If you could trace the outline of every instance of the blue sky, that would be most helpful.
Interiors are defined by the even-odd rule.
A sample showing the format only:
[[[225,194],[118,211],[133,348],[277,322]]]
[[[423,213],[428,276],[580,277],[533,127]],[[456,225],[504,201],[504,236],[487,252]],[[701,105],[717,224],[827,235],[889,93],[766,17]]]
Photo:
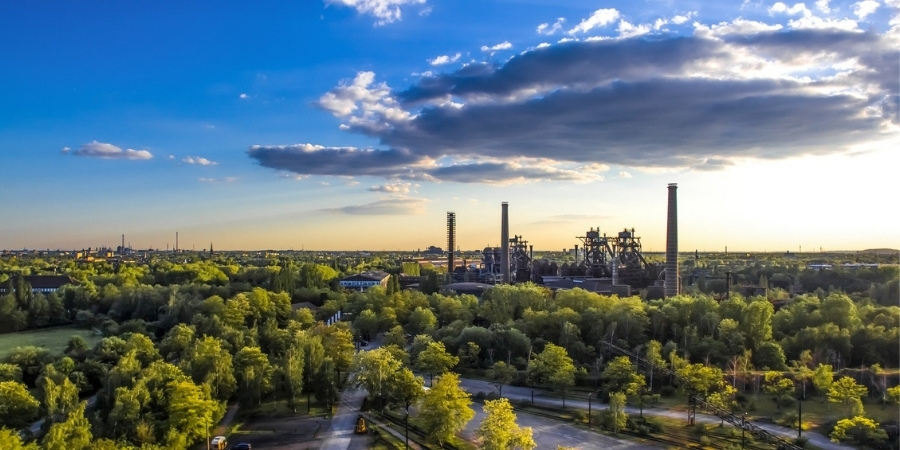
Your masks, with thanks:
[[[896,189],[900,68],[900,0],[818,1],[799,3],[739,1],[591,1],[297,0],[264,2],[5,2],[0,5],[0,175],[0,248],[74,249],[117,245],[122,233],[134,248],[167,248],[179,231],[181,247],[233,249],[413,249],[445,244],[445,212],[457,212],[459,245],[466,250],[499,244],[500,201],[510,202],[511,233],[524,236],[538,249],[570,248],[592,226],[609,233],[634,226],[650,251],[664,246],[666,183],[678,182],[682,249],[768,251],[900,247]]]

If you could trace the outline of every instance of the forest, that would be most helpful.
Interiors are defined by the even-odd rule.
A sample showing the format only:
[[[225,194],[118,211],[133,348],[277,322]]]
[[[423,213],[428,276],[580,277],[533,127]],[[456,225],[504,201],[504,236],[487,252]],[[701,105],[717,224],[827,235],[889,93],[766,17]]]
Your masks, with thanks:
[[[818,397],[840,404],[838,417],[821,428],[834,439],[872,448],[893,448],[886,431],[897,422],[876,424],[867,418],[864,406],[900,402],[900,299],[897,265],[816,271],[779,258],[759,258],[739,266],[725,260],[702,267],[709,276],[685,287],[684,294],[662,300],[606,296],[579,289],[552,291],[538,284],[496,285],[479,297],[455,294],[439,287],[446,274],[431,265],[420,266],[396,255],[188,253],[154,254],[135,261],[81,261],[65,256],[8,254],[0,259],[0,329],[9,332],[66,325],[94,331],[96,344],[74,335],[60,352],[34,346],[14,348],[0,360],[0,441],[21,441],[21,448],[185,448],[206,438],[206,429],[220,421],[230,401],[250,405],[279,400],[295,407],[308,395],[333,403],[350,371],[383,409],[419,403],[422,427],[433,424],[436,443],[453,436],[438,426],[450,406],[430,405],[418,376],[432,378],[435,387],[452,393],[455,373],[516,384],[548,387],[564,395],[571,390],[595,391],[604,402],[624,404],[642,396],[689,390],[726,409],[745,408],[749,396],[768,395],[788,405],[792,397]],[[382,270],[394,275],[386,288],[376,287],[362,293],[341,290],[336,280],[364,270]],[[32,292],[23,275],[66,274],[74,282],[51,294]],[[678,373],[680,382],[644,369],[610,351],[607,344],[625,349]],[[728,270],[742,283],[768,287],[767,296],[746,298],[730,288],[727,296],[717,275]],[[392,389],[378,389],[371,367],[393,366]],[[416,271],[423,277],[420,290],[400,288],[398,275]],[[360,341],[384,333],[384,346],[377,351],[356,352]],[[44,420],[38,434],[18,433],[39,418]],[[698,269],[695,261],[685,260],[683,274]],[[511,443],[526,449],[528,440],[519,435]],[[325,325],[339,311],[344,320]],[[491,403],[492,409],[502,413],[503,405]]]

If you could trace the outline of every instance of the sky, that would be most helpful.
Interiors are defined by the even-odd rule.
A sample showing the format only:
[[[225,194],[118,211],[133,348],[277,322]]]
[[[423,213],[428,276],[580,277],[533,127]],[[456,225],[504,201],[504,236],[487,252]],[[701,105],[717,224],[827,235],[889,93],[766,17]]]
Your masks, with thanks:
[[[571,249],[590,228],[612,235],[634,227],[646,251],[665,250],[667,183],[678,183],[679,237],[681,251],[810,251],[900,247],[898,183],[900,159],[900,0],[781,2],[772,1],[402,0],[341,0],[138,2],[48,0],[0,3],[0,249],[77,249],[125,244],[137,249],[174,249],[176,231],[182,249],[413,250],[446,245],[446,211],[456,212],[458,246],[465,251],[500,245],[500,202],[509,202],[510,231],[540,250]]]

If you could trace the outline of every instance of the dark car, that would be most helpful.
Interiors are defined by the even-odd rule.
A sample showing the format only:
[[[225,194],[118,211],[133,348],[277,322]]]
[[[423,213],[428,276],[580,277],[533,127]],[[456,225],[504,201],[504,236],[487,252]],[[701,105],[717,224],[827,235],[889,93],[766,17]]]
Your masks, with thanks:
[[[240,443],[231,448],[233,449],[231,450],[252,450],[252,447],[250,443]]]

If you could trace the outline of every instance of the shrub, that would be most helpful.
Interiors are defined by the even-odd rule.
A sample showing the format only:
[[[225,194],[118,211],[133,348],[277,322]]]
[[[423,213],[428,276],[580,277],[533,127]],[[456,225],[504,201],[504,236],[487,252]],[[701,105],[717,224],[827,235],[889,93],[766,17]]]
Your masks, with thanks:
[[[662,386],[664,387],[660,388],[659,393],[662,397],[666,397],[667,398],[671,397],[675,394],[676,390],[674,387],[670,386]]]

